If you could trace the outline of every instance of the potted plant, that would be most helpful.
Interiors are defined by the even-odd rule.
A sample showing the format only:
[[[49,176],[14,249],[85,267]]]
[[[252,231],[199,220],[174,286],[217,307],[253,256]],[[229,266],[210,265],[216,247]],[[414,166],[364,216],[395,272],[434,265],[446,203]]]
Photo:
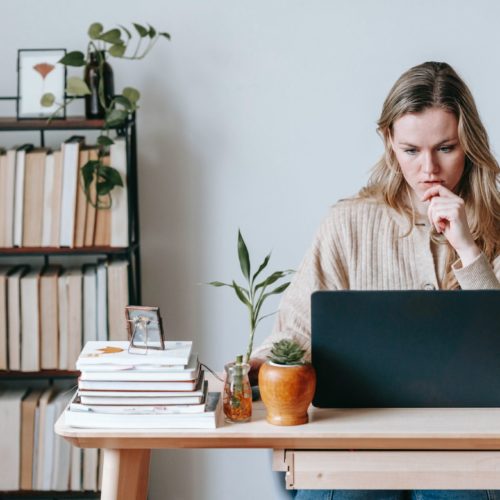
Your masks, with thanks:
[[[262,307],[266,299],[273,295],[281,294],[289,286],[289,282],[283,283],[268,291],[269,287],[294,271],[290,270],[272,272],[265,279],[257,280],[268,264],[271,256],[270,252],[265,258],[255,273],[252,274],[250,258],[248,249],[240,231],[238,231],[237,251],[241,270],[246,281],[246,285],[239,285],[233,279],[231,283],[226,283],[218,281],[213,281],[207,284],[217,287],[229,287],[233,289],[238,299],[244,304],[248,311],[250,326],[249,340],[245,356],[240,355],[236,357],[236,362],[225,364],[226,378],[223,397],[224,403],[224,412],[228,421],[237,422],[247,421],[251,415],[251,391],[248,379],[248,372],[250,367],[248,363],[252,352],[254,336],[257,326],[263,319],[273,314],[262,314]]]
[[[61,109],[66,107],[77,98],[84,97],[86,101],[86,110],[87,118],[94,118],[98,116],[103,118],[103,130],[97,139],[98,151],[98,159],[89,161],[81,167],[81,181],[88,203],[99,209],[109,209],[112,204],[111,193],[116,186],[124,186],[120,174],[113,166],[104,164],[103,158],[109,153],[109,148],[114,142],[110,135],[111,130],[122,130],[138,108],[140,94],[138,90],[132,87],[124,87],[120,95],[114,95],[113,74],[107,59],[112,58],[124,60],[141,60],[147,55],[158,41],[163,38],[170,40],[169,33],[159,31],[150,25],[146,27],[137,23],[133,23],[133,29],[127,29],[124,25],[106,31],[101,23],[95,22],[90,25],[87,32],[89,37],[86,53],[79,51],[70,51],[59,62],[67,67],[85,67],[85,77],[69,76],[65,91],[68,98],[61,102],[56,103],[58,107],[49,120],[56,116]],[[55,102],[55,96],[51,93],[45,93],[41,99],[41,106],[51,107]],[[96,182],[95,194],[91,194],[91,183]],[[90,108],[94,108],[95,116],[91,114]]]
[[[275,425],[300,425],[308,422],[307,410],[313,398],[316,384],[316,375],[313,366],[309,363],[304,361],[305,350],[295,340],[283,339],[274,343],[267,362],[263,364],[260,369],[258,378],[261,397],[267,409],[267,421]]]

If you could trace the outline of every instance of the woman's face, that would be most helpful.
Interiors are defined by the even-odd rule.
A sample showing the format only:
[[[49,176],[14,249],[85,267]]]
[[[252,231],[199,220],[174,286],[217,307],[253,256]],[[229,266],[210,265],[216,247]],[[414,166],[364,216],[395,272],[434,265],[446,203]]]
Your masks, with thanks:
[[[394,152],[401,168],[404,178],[413,191],[415,201],[420,200],[425,191],[436,184],[441,184],[453,192],[460,180],[463,173],[465,162],[465,154],[458,140],[458,121],[454,114],[439,108],[433,107],[419,113],[407,113],[394,122],[391,143]]]

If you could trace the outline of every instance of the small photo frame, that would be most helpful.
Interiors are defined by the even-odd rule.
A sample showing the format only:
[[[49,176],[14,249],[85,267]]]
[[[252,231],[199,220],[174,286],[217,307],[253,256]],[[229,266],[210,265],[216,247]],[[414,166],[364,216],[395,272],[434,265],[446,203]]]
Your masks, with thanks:
[[[50,117],[65,100],[66,74],[66,67],[59,62],[66,54],[66,49],[19,49],[18,54],[18,80],[17,119],[41,119]],[[56,97],[53,105],[49,107],[41,106],[41,98],[46,93],[51,93]],[[65,106],[53,117],[56,118],[65,118]]]
[[[129,352],[145,352],[149,349],[163,350],[165,349],[163,328],[162,321],[158,307],[144,306],[125,306],[125,313],[130,344]]]

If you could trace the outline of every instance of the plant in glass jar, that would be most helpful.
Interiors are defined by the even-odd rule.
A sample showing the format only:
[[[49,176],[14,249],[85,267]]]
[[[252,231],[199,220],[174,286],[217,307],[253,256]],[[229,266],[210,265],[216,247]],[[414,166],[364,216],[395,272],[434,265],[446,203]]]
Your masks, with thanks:
[[[59,62],[68,67],[85,67],[84,78],[72,76],[68,78],[65,92],[68,98],[58,106],[49,121],[59,112],[61,108],[65,108],[78,97],[85,97],[86,118],[104,118],[104,124],[101,134],[97,139],[98,151],[98,159],[87,162],[81,169],[82,181],[85,194],[89,203],[99,209],[110,208],[112,203],[111,192],[116,186],[123,186],[123,182],[118,171],[110,165],[105,165],[103,159],[109,153],[109,148],[114,142],[110,135],[112,129],[122,129],[138,107],[140,92],[132,87],[124,87],[120,95],[114,95],[113,73],[108,61],[110,57],[119,59],[138,60],[143,59],[151,50],[160,38],[171,39],[167,32],[160,32],[150,25],[146,26],[133,22],[133,30],[120,26],[106,31],[101,23],[96,22],[91,24],[88,30],[89,40],[86,53],[75,51],[68,52]],[[42,96],[41,105],[49,107],[55,103],[55,96],[49,92]],[[91,186],[95,179],[97,187],[92,197]]]
[[[251,388],[248,379],[248,372],[250,367],[248,363],[252,352],[255,332],[258,325],[263,319],[276,313],[262,315],[262,307],[265,301],[271,296],[280,294],[286,290],[290,282],[282,283],[270,290],[268,288],[295,271],[291,270],[277,271],[270,274],[265,278],[258,279],[267,266],[271,257],[271,252],[267,255],[256,271],[252,274],[250,258],[247,246],[239,230],[238,232],[237,250],[240,267],[246,282],[244,285],[237,284],[233,279],[231,283],[216,281],[209,282],[208,284],[217,287],[229,287],[233,289],[238,299],[247,308],[250,326],[249,340],[245,356],[241,355],[236,357],[236,362],[225,365],[226,379],[223,398],[226,420],[233,421],[247,421],[251,415]]]

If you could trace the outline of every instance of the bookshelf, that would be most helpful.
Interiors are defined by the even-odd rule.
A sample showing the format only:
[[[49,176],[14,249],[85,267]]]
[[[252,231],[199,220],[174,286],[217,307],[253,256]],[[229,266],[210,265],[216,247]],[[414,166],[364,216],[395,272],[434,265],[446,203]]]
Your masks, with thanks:
[[[120,127],[115,128],[117,136],[124,140],[126,161],[128,224],[128,245],[120,247],[105,246],[65,247],[10,247],[0,248],[0,265],[14,265],[18,263],[28,263],[36,261],[38,266],[51,264],[63,255],[67,263],[74,259],[79,263],[88,260],[94,262],[99,258],[117,258],[127,262],[128,292],[129,304],[141,305],[140,239],[139,226],[136,121],[135,113]],[[76,133],[84,136],[91,131],[97,132],[103,128],[104,120],[88,120],[83,117],[69,117],[65,119],[55,119],[50,122],[44,119],[38,120],[19,120],[11,116],[0,116],[0,146],[4,146],[2,136],[4,132],[15,132],[21,143],[23,132],[31,132],[30,140],[33,144],[33,131],[38,139],[34,147],[45,147],[47,139],[52,132],[68,132],[68,137]],[[76,379],[80,372],[74,370],[52,369],[43,369],[36,371],[7,370],[0,370],[0,387],[8,388],[13,384],[15,388],[29,387],[44,384],[51,386],[58,380],[67,379]],[[17,491],[0,491],[0,500],[10,498],[98,498],[99,492],[92,491],[42,491],[21,490]],[[16,98],[0,97],[0,101],[14,101],[14,105]]]

